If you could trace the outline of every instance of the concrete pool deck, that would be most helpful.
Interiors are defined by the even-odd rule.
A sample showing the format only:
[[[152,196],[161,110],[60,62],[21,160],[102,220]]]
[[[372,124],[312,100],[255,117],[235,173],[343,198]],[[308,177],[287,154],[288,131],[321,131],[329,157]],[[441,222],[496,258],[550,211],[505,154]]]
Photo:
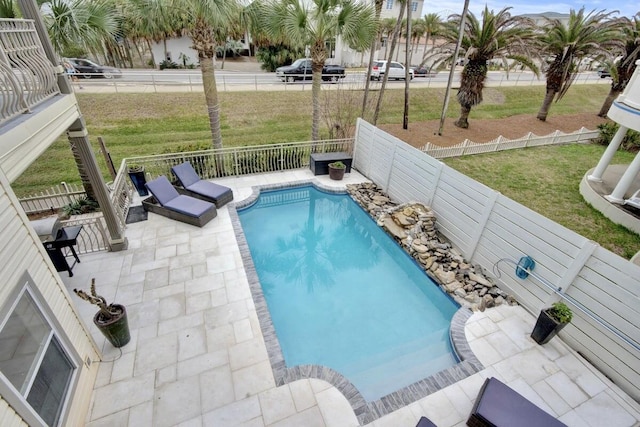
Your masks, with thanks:
[[[95,385],[86,425],[92,427],[112,425],[127,426],[357,426],[359,422],[348,401],[338,389],[319,379],[300,380],[276,387],[260,326],[227,206],[219,209],[218,217],[201,229],[149,213],[148,220],[129,225],[126,232],[130,249],[116,253],[104,252],[80,255],[81,263],[74,266],[74,277],[61,276],[68,289],[88,288],[91,278],[95,276],[98,294],[127,307],[132,339],[121,351],[106,343],[91,321],[96,308],[72,295],[78,310],[104,354]],[[547,345],[539,346],[528,337],[536,318],[520,307],[503,306],[472,315],[466,323],[465,332],[471,348],[485,369],[467,378],[373,421],[370,426],[414,426],[423,414],[441,427],[464,425],[485,377],[495,376],[570,426],[640,426],[640,405],[556,337]],[[238,177],[215,181],[233,188],[235,203],[251,196],[252,186],[315,179],[327,186],[339,187],[366,180],[354,171],[342,181],[330,181],[327,176],[316,177],[306,170]]]

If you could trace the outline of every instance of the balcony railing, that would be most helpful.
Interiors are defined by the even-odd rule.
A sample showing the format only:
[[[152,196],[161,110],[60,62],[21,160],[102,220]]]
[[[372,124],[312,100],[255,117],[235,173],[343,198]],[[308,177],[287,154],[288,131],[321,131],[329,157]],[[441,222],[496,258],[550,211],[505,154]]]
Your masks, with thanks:
[[[28,112],[35,106],[59,93],[56,70],[51,62],[46,56],[32,20],[12,19],[0,19],[0,125],[4,122],[21,114]]]

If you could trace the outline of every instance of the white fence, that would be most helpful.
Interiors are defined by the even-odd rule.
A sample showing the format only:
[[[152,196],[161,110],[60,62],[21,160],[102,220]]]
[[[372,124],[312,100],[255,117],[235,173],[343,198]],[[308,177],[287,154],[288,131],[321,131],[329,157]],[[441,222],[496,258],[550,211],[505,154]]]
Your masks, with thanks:
[[[26,196],[20,198],[20,202],[23,209],[27,214],[39,213],[49,211],[55,211],[65,206],[86,196],[85,190],[81,185],[69,184],[62,182],[61,184],[39,193]]]
[[[360,119],[357,126],[354,167],[381,187],[397,202],[420,201],[432,207],[437,216],[438,229],[471,261],[479,264],[490,273],[498,263],[502,267],[510,265],[499,261],[507,259],[517,262],[522,256],[529,255],[536,261],[535,273],[625,335],[630,341],[617,337],[580,310],[574,310],[574,320],[560,333],[563,339],[588,359],[635,399],[640,401],[640,352],[637,347],[640,342],[640,267],[566,228],[498,193],[490,188],[454,170],[432,157]],[[525,308],[534,314],[557,299],[550,289],[532,276],[524,280],[518,279],[513,268],[501,268],[502,274],[496,280],[500,287],[514,295]]]
[[[591,141],[599,136],[599,130],[592,131],[583,127],[578,131],[570,133],[564,133],[558,130],[551,134],[544,136],[538,136],[530,132],[523,137],[511,140],[502,136],[486,143],[476,143],[467,139],[461,143],[448,147],[443,147],[429,143],[419,149],[434,158],[443,158],[500,151],[520,148],[571,143],[583,143]]]

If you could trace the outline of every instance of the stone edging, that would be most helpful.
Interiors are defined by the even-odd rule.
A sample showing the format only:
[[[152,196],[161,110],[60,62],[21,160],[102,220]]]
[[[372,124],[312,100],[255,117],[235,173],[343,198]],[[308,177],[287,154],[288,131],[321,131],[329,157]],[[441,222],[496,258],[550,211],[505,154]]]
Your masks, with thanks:
[[[276,385],[279,386],[302,379],[314,378],[326,381],[339,390],[348,400],[360,424],[365,425],[387,414],[399,409],[482,370],[484,367],[474,355],[466,339],[464,330],[465,324],[472,313],[469,309],[462,307],[455,313],[450,326],[450,337],[453,348],[461,362],[453,366],[374,401],[367,402],[353,384],[344,376],[328,367],[317,365],[301,365],[287,368],[282,352],[243,230],[236,210],[247,207],[256,202],[261,191],[300,187],[312,185],[323,191],[338,194],[348,194],[345,190],[327,187],[314,180],[289,183],[253,187],[252,195],[241,201],[227,205],[255,306]]]

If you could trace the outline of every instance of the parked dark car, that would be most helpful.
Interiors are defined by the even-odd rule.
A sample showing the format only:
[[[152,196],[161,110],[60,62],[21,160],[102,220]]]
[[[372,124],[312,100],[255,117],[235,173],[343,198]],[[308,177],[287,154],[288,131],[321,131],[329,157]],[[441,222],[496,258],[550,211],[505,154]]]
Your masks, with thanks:
[[[436,71],[432,71],[429,67],[419,66],[415,66],[417,67],[411,67],[411,68],[414,72],[414,76],[417,77],[434,77],[437,73]]]
[[[598,69],[597,72],[601,79],[602,78],[611,77],[611,74],[609,70],[605,69]]]
[[[75,58],[66,58],[74,67],[78,76],[88,79],[93,78],[104,78],[109,79],[122,77],[122,73],[120,69],[113,67],[101,65],[95,63],[87,59]]]
[[[304,59],[298,59],[288,66],[278,67],[276,70],[276,76],[284,82],[293,82],[297,80],[312,80],[312,64],[311,59],[306,58]],[[345,77],[345,68],[338,65],[330,65],[328,64],[323,66],[322,75],[322,80],[325,81],[337,82],[341,79]]]

